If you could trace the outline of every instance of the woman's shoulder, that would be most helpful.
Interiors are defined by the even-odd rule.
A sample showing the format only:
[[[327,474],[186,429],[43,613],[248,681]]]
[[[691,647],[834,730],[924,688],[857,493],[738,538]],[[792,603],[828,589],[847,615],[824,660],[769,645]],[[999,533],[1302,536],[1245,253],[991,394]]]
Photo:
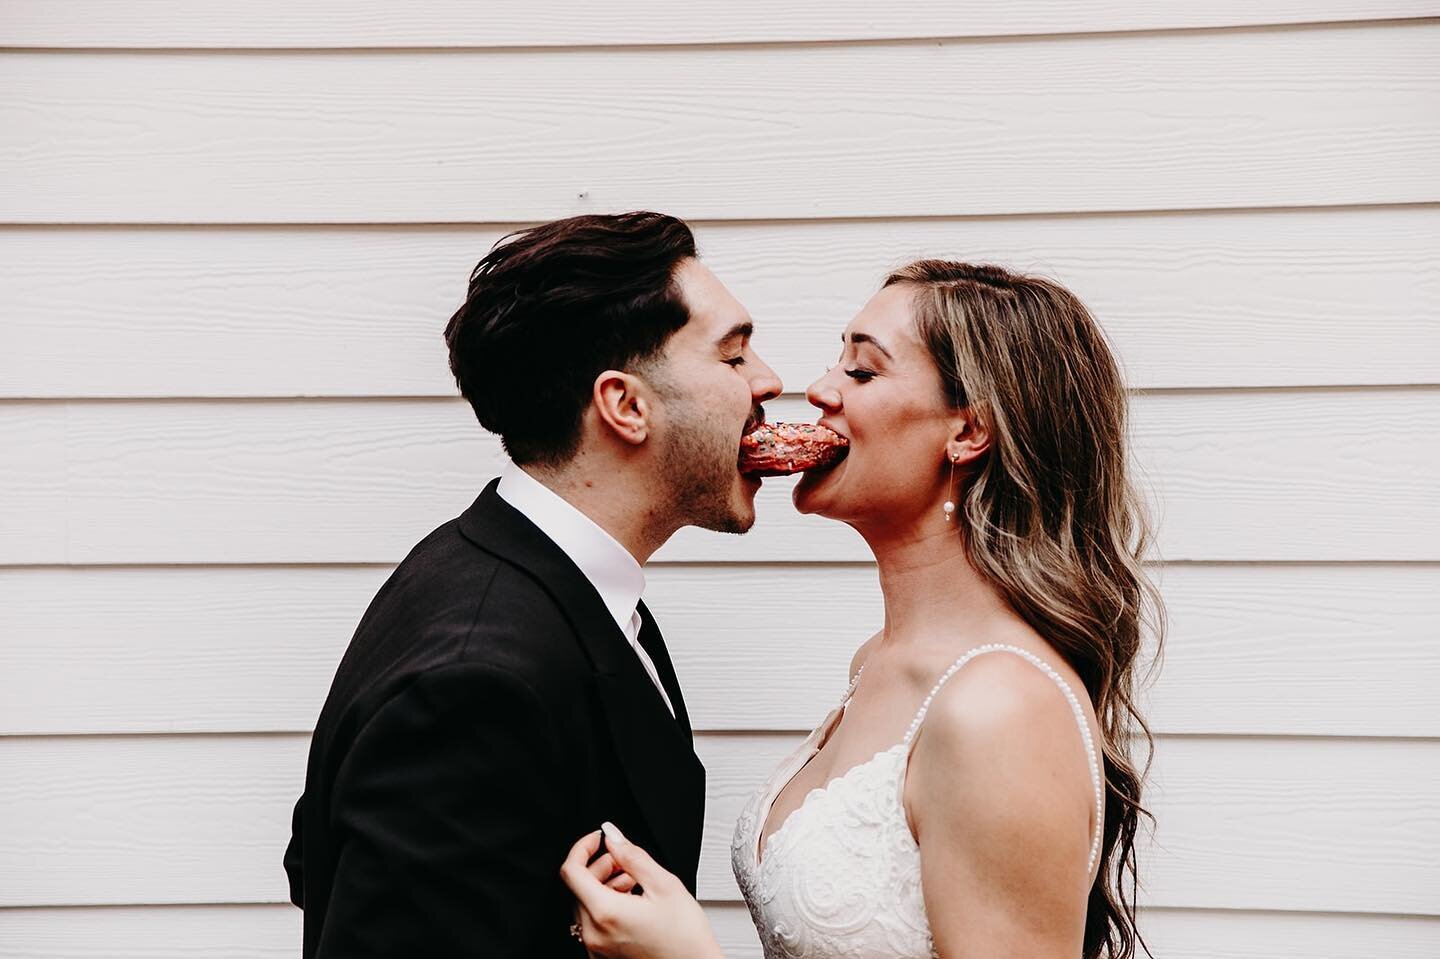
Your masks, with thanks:
[[[849,669],[849,680],[853,681],[869,657],[874,647],[879,641],[882,634],[877,631],[859,647],[852,657]]]
[[[1026,895],[1040,902],[1053,893],[1051,878],[1084,875],[1094,820],[1093,788],[1087,757],[1073,711],[1049,676],[1018,656],[997,652],[976,657],[937,694],[918,734],[908,766],[904,804],[924,857],[933,862],[968,862],[976,872],[1028,890]]]
[[[1089,732],[1094,732],[1094,713],[1080,678],[1059,654],[1035,634],[998,638],[964,655],[952,665],[962,663],[935,693],[923,726],[945,738],[953,749],[980,742],[1001,743],[1054,754],[1051,758],[1082,757],[1080,724]]]
[[[988,739],[1005,729],[1022,736],[1042,735],[1057,731],[1055,727],[1076,726],[1074,710],[1065,691],[1071,691],[1084,713],[1083,689],[1073,688],[1073,681],[1045,657],[1033,650],[1008,645],[987,648],[967,661],[936,691],[925,721],[926,726],[940,727],[956,735],[982,735]]]
[[[1080,724],[1092,733],[1089,709],[1083,688],[1071,688],[1075,680],[1039,652],[1021,647],[1021,654],[1001,648],[974,656],[936,692],[917,734],[909,771],[922,817],[926,804],[948,816],[968,817],[972,823],[989,820],[1023,826],[1053,842],[1057,833],[1077,840],[1082,864],[1093,793],[1089,758]],[[1075,700],[1063,694],[1069,688]]]

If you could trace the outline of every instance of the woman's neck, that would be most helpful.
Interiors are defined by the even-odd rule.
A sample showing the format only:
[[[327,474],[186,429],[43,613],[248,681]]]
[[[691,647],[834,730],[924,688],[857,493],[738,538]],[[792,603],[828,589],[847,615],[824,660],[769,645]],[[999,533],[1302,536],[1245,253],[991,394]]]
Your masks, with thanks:
[[[875,554],[884,602],[885,622],[882,646],[940,643],[948,647],[964,643],[966,636],[977,636],[977,629],[997,617],[1013,618],[1013,613],[993,585],[978,572],[969,561],[956,526],[937,517],[935,521],[896,535],[893,529],[881,536],[865,536]]]

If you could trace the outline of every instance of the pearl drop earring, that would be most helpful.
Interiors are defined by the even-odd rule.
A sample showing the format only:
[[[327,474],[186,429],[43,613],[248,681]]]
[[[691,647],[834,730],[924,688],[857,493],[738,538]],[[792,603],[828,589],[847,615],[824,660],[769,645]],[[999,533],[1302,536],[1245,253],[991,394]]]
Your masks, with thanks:
[[[948,499],[943,503],[942,509],[944,518],[947,523],[952,521],[956,508],[956,504],[952,501]],[[950,483],[946,490],[953,490],[954,486],[954,471],[955,465],[958,460],[958,454],[951,455]]]

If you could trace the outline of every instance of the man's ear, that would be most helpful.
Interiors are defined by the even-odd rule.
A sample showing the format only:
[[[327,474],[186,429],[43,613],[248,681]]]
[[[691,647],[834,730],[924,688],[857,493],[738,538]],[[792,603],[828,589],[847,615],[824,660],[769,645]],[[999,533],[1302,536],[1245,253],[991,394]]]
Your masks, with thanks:
[[[972,405],[959,410],[950,418],[949,425],[950,436],[946,445],[946,458],[961,467],[980,458],[991,446],[991,435],[988,425],[976,406]]]
[[[642,380],[630,374],[607,369],[596,378],[592,391],[592,403],[600,424],[624,442],[638,446],[646,441],[651,425],[652,408]]]

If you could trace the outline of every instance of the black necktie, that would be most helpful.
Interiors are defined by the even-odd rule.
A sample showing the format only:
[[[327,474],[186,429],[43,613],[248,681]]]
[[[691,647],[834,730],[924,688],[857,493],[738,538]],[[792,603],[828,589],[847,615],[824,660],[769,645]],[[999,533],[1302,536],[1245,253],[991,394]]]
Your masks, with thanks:
[[[675,711],[675,716],[688,738],[692,733],[687,712],[674,669],[658,626],[642,601],[638,608],[643,621],[637,639],[641,647],[651,659],[664,689]]]

